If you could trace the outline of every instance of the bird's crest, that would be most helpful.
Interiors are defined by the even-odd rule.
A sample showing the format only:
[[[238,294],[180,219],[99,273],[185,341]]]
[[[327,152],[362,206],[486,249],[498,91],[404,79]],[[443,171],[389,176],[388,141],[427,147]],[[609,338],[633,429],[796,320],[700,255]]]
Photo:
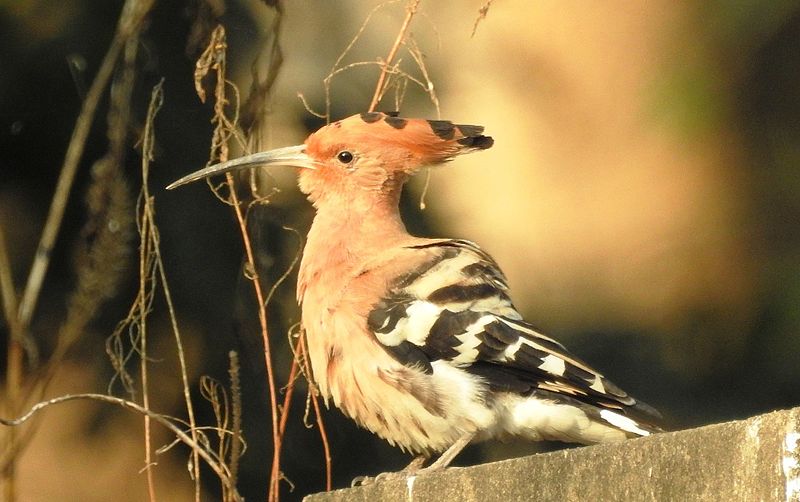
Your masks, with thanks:
[[[490,148],[493,144],[493,138],[483,135],[483,126],[456,124],[443,120],[408,119],[400,117],[394,113],[366,112],[334,122],[311,135],[306,143],[310,154],[319,153],[321,157],[325,157],[324,153],[337,150],[341,145],[358,145],[363,148],[396,153],[401,150],[407,155],[412,155],[414,167],[445,162],[461,154]]]

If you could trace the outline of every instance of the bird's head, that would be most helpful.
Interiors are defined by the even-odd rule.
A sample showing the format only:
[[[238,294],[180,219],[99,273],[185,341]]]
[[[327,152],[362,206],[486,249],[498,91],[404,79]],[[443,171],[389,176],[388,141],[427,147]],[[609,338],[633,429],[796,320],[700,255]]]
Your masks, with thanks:
[[[310,135],[303,145],[275,149],[242,157],[202,169],[171,184],[170,189],[199,179],[236,170],[271,165],[293,166],[299,168],[299,187],[315,203],[328,197],[354,197],[366,193],[396,194],[407,179],[422,167],[448,161],[461,154],[492,147],[493,138],[482,135],[483,127],[479,126],[454,124],[448,121],[415,119],[407,119],[384,113],[370,112],[352,116],[325,126]]]

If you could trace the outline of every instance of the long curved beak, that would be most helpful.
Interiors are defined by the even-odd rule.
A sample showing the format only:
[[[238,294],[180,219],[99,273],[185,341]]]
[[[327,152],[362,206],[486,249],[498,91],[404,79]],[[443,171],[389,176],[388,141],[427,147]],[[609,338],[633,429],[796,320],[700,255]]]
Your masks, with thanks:
[[[305,145],[292,146],[274,149],[269,151],[261,152],[241,157],[207,167],[186,176],[165,187],[169,190],[208,177],[238,170],[253,168],[258,166],[281,165],[312,169],[316,169],[316,162],[305,153]]]

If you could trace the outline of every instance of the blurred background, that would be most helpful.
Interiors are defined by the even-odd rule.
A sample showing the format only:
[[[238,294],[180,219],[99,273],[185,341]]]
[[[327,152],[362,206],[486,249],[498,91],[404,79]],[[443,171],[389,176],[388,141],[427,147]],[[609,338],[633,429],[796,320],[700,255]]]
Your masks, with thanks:
[[[409,32],[422,53],[445,120],[485,126],[496,146],[432,171],[421,211],[426,175],[412,182],[404,197],[404,219],[415,234],[475,240],[498,260],[510,280],[513,300],[528,320],[558,339],[629,392],[661,410],[670,430],[741,418],[800,404],[800,63],[800,5],[790,1],[611,2],[496,0],[471,36],[483,2],[423,2]],[[150,176],[165,266],[183,335],[199,422],[213,423],[212,407],[200,397],[196,382],[202,374],[227,382],[228,351],[238,350],[242,367],[245,450],[238,489],[249,500],[264,500],[271,457],[269,412],[260,337],[251,285],[244,279],[242,243],[232,212],[199,183],[167,193],[166,184],[205,165],[208,157],[213,105],[200,103],[193,88],[194,63],[207,40],[194,40],[215,17],[228,29],[228,76],[245,93],[271,39],[275,9],[258,0],[157,1],[140,39],[125,164],[130,216],[117,239],[125,250],[117,260],[115,289],[62,360],[45,395],[106,391],[114,373],[104,342],[128,312],[139,285],[133,206],[142,180],[137,150],[151,87],[164,77],[165,103],[156,121],[155,159]],[[80,106],[113,36],[123,2],[0,0],[0,217],[16,291],[22,292]],[[33,440],[19,457],[15,479],[19,500],[146,500],[141,417],[108,405],[78,401],[43,412]],[[325,111],[324,79],[377,2],[300,0],[284,4],[280,40],[283,56],[261,142],[267,148],[296,144],[325,122],[307,112],[296,94],[302,93],[312,108]],[[30,329],[43,361],[55,350],[57,334],[67,319],[77,263],[87,239],[86,193],[106,148],[107,92],[92,129]],[[285,225],[306,233],[314,212],[295,188],[293,172],[274,172],[259,183],[278,192],[249,215],[260,270],[270,285],[285,271],[301,244]],[[346,487],[354,476],[402,468],[410,458],[331,410],[324,413],[333,455],[334,487]],[[303,426],[305,384],[295,397],[284,453],[285,501],[324,489],[324,460],[317,430]],[[150,318],[151,408],[185,417],[173,337],[162,296],[157,295]],[[386,57],[404,16],[404,1],[377,9],[344,64]],[[354,67],[331,81],[331,115],[333,120],[366,110],[375,87],[377,66]],[[285,334],[299,319],[292,275],[277,291],[268,313],[277,369],[284,383],[290,363]],[[163,500],[190,500],[194,494],[186,463],[188,449],[179,445],[158,456],[157,489]],[[490,443],[471,447],[456,462],[464,465],[540,451],[547,446]],[[437,110],[425,92],[410,83],[400,110],[404,116],[437,118]],[[213,475],[204,471],[204,499],[220,497]],[[402,68],[425,80],[408,52],[401,48]],[[3,376],[9,331],[6,319],[0,326]],[[171,442],[171,435],[156,427],[155,446]],[[391,91],[378,109],[395,109]],[[24,376],[37,374],[28,361]]]

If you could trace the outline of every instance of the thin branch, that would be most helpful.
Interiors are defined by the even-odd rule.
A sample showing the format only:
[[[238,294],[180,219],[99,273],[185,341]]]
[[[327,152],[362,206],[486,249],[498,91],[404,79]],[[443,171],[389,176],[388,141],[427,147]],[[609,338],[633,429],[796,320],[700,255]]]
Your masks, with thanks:
[[[480,7],[478,15],[475,20],[474,23],[471,35],[471,38],[475,36],[479,23],[485,19],[492,4],[494,0],[485,0],[485,3]]]
[[[341,53],[332,66],[330,71],[323,81],[325,92],[325,104],[326,108],[325,115],[319,118],[326,118],[326,122],[330,122],[330,112],[331,106],[330,93],[331,81],[334,75],[340,72],[339,66],[346,56],[355,45],[369,24],[373,15],[379,10],[401,0],[390,0],[374,7],[366,17],[346,48]],[[313,115],[321,116],[318,114],[311,112]],[[308,106],[305,107],[310,110]]]
[[[421,0],[411,0],[406,10],[406,15],[397,37],[384,62],[382,70],[380,74],[372,100],[368,109],[370,112],[374,111],[385,90],[385,83],[387,76],[387,69],[392,63],[400,46],[405,38],[412,19],[417,11],[419,4]]]
[[[441,118],[440,104],[436,93],[434,84],[427,69],[422,52],[413,37],[409,37],[408,51],[417,65],[424,79],[425,83],[417,82],[426,92],[429,96],[431,103],[435,106],[437,114],[437,118]]]
[[[231,430],[233,435],[229,459],[229,467],[231,475],[232,485],[236,485],[238,474],[239,463],[242,452],[241,434],[242,424],[242,404],[241,393],[240,370],[238,355],[237,351],[229,351],[229,374],[230,378],[232,423]]]
[[[10,261],[8,257],[3,228],[0,225],[0,296],[2,296],[3,311],[9,328],[8,346],[7,351],[5,410],[12,415],[17,413],[19,404],[19,391],[22,380],[23,366],[23,352],[22,348],[23,332],[17,320],[17,300],[14,288]],[[4,500],[12,501],[16,499],[15,465],[11,462],[0,477],[6,480],[3,488]],[[10,451],[16,450],[18,438],[15,430],[10,428],[5,435],[5,441]]]
[[[217,426],[211,429],[216,431],[218,436],[217,457],[221,459],[225,459],[227,450],[227,435],[232,433],[227,429],[229,418],[229,402],[227,392],[223,385],[216,379],[204,375],[200,381],[200,391],[202,396],[211,404]],[[227,500],[224,487],[223,485],[223,500]]]
[[[10,333],[10,339],[24,349],[28,356],[31,366],[37,366],[35,359],[38,359],[38,354],[35,346],[29,335],[19,322],[17,317],[18,307],[18,300],[13,281],[13,275],[6,242],[4,230],[0,225],[0,296],[2,300],[3,315],[6,320]]]
[[[154,221],[155,217],[152,198],[149,192],[148,183],[149,163],[153,156],[154,134],[152,128],[155,117],[163,102],[163,79],[152,91],[143,143],[142,169],[143,177],[142,193],[144,200],[143,208],[145,220],[149,222],[148,227],[149,234],[147,238],[152,244],[152,251],[168,310],[171,326],[175,340],[181,375],[183,392],[193,441],[197,444],[196,423],[190,389],[186,360],[175,310],[160,250],[160,237]],[[195,501],[200,502],[200,471],[198,458],[199,452],[195,447],[192,453],[193,459],[192,466],[195,485]],[[142,354],[142,361],[146,356]]]
[[[305,332],[301,332],[298,341],[300,355],[303,362],[305,373],[309,382],[309,394],[315,412],[316,420],[322,442],[325,459],[326,475],[326,491],[332,490],[332,461],[330,447],[318,400],[318,393],[315,386],[310,378],[311,372],[308,361],[305,337]]]
[[[108,118],[109,151],[104,159],[107,163],[105,169],[118,175],[124,160],[124,154],[128,135],[131,100],[135,79],[135,65],[139,44],[138,31],[125,42],[123,65],[119,75],[111,85],[111,102]],[[137,210],[137,224],[140,234],[139,273],[139,290],[133,307],[136,311],[140,360],[143,403],[144,408],[149,409],[149,384],[147,348],[147,319],[152,301],[152,288],[147,287],[152,283],[152,241],[148,238],[150,226],[154,223],[144,216],[141,197]],[[144,416],[145,468],[149,501],[153,502],[157,501],[153,468],[155,464],[153,458],[150,416]],[[148,113],[148,121],[145,126],[145,134],[152,134],[152,113]],[[146,164],[141,171],[145,186],[148,170]],[[143,164],[149,163],[149,156],[145,153]],[[144,142],[146,150],[150,138],[146,137]],[[68,335],[62,338],[67,340],[78,335]]]
[[[310,105],[307,101],[304,94],[300,92],[295,93],[299,99],[306,110],[308,112],[312,115],[317,117],[321,119],[326,119],[327,115],[314,111]]]
[[[258,272],[255,266],[255,257],[247,230],[247,226],[235,188],[233,176],[231,173],[226,173],[226,179],[230,187],[231,199],[244,244],[247,263],[251,274],[248,278],[252,281],[258,304],[258,316],[264,347],[264,355],[267,373],[270,398],[272,425],[273,447],[273,456],[270,483],[270,500],[278,502],[279,498],[280,464],[280,454],[282,438],[279,432],[279,424],[275,383],[275,377],[271,353],[267,323],[267,315],[265,305],[265,297],[261,285]]]
[[[118,405],[130,411],[136,412],[149,417],[169,430],[182,442],[198,452],[198,454],[217,475],[238,501],[244,501],[231,483],[229,471],[224,464],[174,423],[172,418],[149,410],[134,402],[111,396],[91,393],[83,394],[70,394],[37,403],[25,414],[15,419],[8,419],[0,418],[0,425],[11,426],[18,426],[24,423],[41,410],[50,406],[74,400],[94,400]]]
[[[0,296],[2,300],[3,313],[10,332],[7,374],[6,384],[8,391],[8,399],[18,391],[21,378],[22,366],[22,345],[24,337],[23,331],[17,319],[17,297],[14,286],[10,261],[7,250],[4,230],[0,225]],[[12,347],[16,347],[14,356],[12,365]],[[13,404],[14,400],[9,399],[9,405]]]
[[[246,267],[251,273],[247,275],[253,285],[258,305],[258,316],[264,347],[264,354],[270,399],[273,447],[273,455],[268,500],[277,502],[279,498],[281,436],[279,432],[279,422],[275,378],[269,338],[265,297],[255,265],[255,256],[247,228],[246,218],[242,210],[241,203],[236,192],[233,175],[226,172],[226,177],[230,199],[229,204],[233,207],[240,230],[246,256]],[[217,124],[215,129],[211,147],[211,157],[223,162],[229,158],[228,139],[239,136],[236,126],[237,114],[232,122],[225,114],[225,107],[228,103],[225,92],[226,84],[226,41],[224,28],[220,25],[214,31],[207,48],[198,60],[195,75],[197,89],[202,88],[198,82],[213,69],[216,74],[214,117],[213,121]],[[238,105],[233,112],[238,114]]]
[[[419,0],[409,1],[406,6],[407,13],[387,60],[359,61],[340,66],[343,61],[362,36],[375,13],[382,8],[400,0],[391,0],[378,5],[371,10],[347,46],[339,55],[328,74],[323,80],[323,84],[325,100],[325,114],[316,112],[309,104],[302,93],[297,94],[303,105],[310,114],[323,118],[329,123],[331,118],[331,94],[332,80],[338,75],[353,68],[376,65],[381,69],[370,109],[373,110],[392,86],[396,88],[395,99],[395,109],[399,109],[409,81],[416,84],[428,94],[438,113],[439,106],[432,82],[425,67],[421,53],[412,40],[411,45],[407,43],[410,22],[415,13],[419,13]],[[401,45],[405,45],[415,60],[422,74],[422,79],[416,78],[401,69],[401,58],[397,58],[397,54]]]
[[[149,164],[152,157],[152,145],[154,136],[153,127],[155,117],[163,101],[162,80],[152,91],[146,119],[142,143],[142,157],[141,168],[142,184],[141,193],[142,201],[141,210],[139,276],[139,290],[136,303],[138,308],[139,332],[140,369],[142,390],[142,401],[145,409],[150,409],[149,398],[149,381],[147,367],[148,363],[147,354],[147,316],[149,312],[150,303],[148,299],[148,278],[150,274],[153,241],[149,238],[150,234],[150,228],[153,223],[148,216],[151,203],[148,188]],[[150,416],[144,415],[145,466],[149,500],[156,502],[155,484],[153,474],[153,459]]]
[[[299,361],[294,357],[290,370],[285,389],[284,401],[279,425],[279,431],[282,436],[285,432],[288,420],[290,405],[295,386],[297,375],[299,371]]]

